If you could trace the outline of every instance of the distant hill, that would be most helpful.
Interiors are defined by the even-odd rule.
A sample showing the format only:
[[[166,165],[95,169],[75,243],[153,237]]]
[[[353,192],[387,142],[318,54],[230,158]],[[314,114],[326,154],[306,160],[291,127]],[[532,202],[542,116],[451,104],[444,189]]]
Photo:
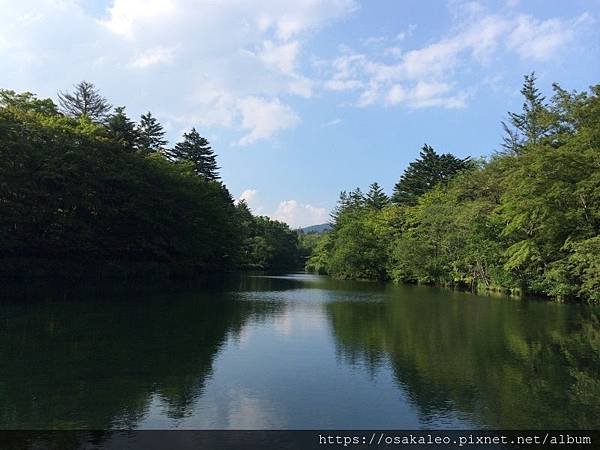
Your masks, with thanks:
[[[322,233],[326,231],[329,231],[331,228],[330,224],[327,223],[323,224],[313,225],[299,229],[305,233]]]

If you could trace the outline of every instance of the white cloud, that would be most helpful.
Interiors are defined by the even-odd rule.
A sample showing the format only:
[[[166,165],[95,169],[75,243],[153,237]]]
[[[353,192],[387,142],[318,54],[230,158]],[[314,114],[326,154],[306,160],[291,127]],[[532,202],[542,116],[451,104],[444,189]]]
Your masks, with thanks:
[[[292,41],[278,44],[270,40],[267,40],[262,43],[262,47],[255,53],[250,53],[257,57],[264,65],[267,69],[285,76],[286,89],[288,93],[307,98],[312,97],[313,93],[314,82],[297,71],[298,59],[301,49],[301,45],[299,41]]]
[[[174,57],[175,50],[174,48],[156,47],[145,51],[139,54],[131,61],[130,66],[137,68],[145,68],[150,66],[163,64],[168,63],[172,61]]]
[[[233,126],[237,116],[237,110],[236,105],[237,99],[235,95],[227,89],[216,84],[208,80],[207,82],[196,88],[191,100],[194,106],[201,112],[210,111],[210,114],[195,114],[179,117],[179,122],[196,123],[206,126],[217,126],[219,125],[229,127]]]
[[[257,191],[256,189],[247,189],[242,192],[238,198],[238,201],[244,201],[248,204],[256,197]]]
[[[387,71],[392,74],[397,73],[402,75],[409,79],[418,79],[428,76],[438,76],[455,66],[458,60],[458,55],[462,47],[458,39],[437,42],[421,49],[412,50],[406,53],[399,65],[390,67],[392,68]]]
[[[406,30],[399,32],[396,36],[396,40],[401,41],[402,41],[411,36],[412,36],[418,25],[414,24],[410,24]]]
[[[276,69],[286,74],[291,74],[295,71],[296,65],[296,61],[300,48],[300,44],[298,41],[288,42],[280,45],[274,44],[272,41],[268,40],[263,43],[263,46],[258,55],[261,60],[267,67]]]
[[[176,21],[180,25],[184,23],[199,30],[203,28],[210,29],[230,20],[235,27],[224,29],[226,35],[256,30],[262,34],[270,34],[284,42],[299,34],[319,27],[356,9],[358,5],[352,0],[296,0],[292,2],[282,2],[278,0],[261,0],[250,2],[241,2],[237,0],[114,0],[107,19],[100,21],[104,26],[114,32],[130,39],[137,38],[148,32],[157,20],[164,22]],[[181,31],[170,27],[169,32]]]
[[[240,195],[237,199],[237,202],[244,201],[247,205],[253,212],[255,214],[261,214],[262,210],[259,204],[258,197],[258,191],[255,189],[245,189]]]
[[[359,107],[365,107],[374,104],[380,97],[380,88],[379,84],[375,82],[371,82],[369,87],[361,93],[359,98],[356,104]]]
[[[363,84],[361,81],[353,79],[348,79],[344,80],[338,79],[331,79],[333,80],[328,80],[324,83],[324,87],[329,90],[335,91],[339,91],[352,90],[360,88]]]
[[[371,36],[366,38],[360,39],[360,44],[366,47],[377,46],[381,46],[387,43],[395,41],[402,41],[409,37],[413,34],[416,29],[416,25],[411,23],[405,30],[398,32],[395,36],[391,37],[385,36]]]
[[[387,104],[394,105],[404,103],[413,108],[419,108],[436,106],[446,108],[461,108],[465,106],[466,94],[462,93],[455,95],[448,95],[452,88],[451,84],[440,82],[428,82],[420,81],[408,89],[399,84],[393,85],[388,92],[386,98]]]
[[[312,97],[315,84],[312,80],[302,76],[295,76],[289,83],[289,93],[300,96],[306,98]]]
[[[371,37],[360,39],[361,44],[364,46],[374,46],[382,44],[388,39],[384,36],[371,36]]]
[[[285,222],[293,228],[299,228],[317,224],[321,224],[326,222],[328,218],[326,209],[317,207],[307,204],[301,204],[295,200],[287,200],[279,203],[277,210],[271,215],[272,219]]]
[[[323,124],[322,127],[329,127],[337,125],[341,123],[342,121],[342,119],[338,118],[336,118],[332,120]]]
[[[419,81],[416,85],[414,89],[414,97],[418,100],[427,100],[445,95],[450,91],[450,86],[448,83],[436,82],[429,82]]]
[[[87,12],[88,3],[77,0],[0,0],[0,54],[6,67],[2,74],[3,85],[17,90],[32,90],[44,95],[52,95],[83,79],[91,81],[115,104],[126,104],[132,115],[152,109],[161,120],[171,122],[173,130],[198,126],[227,128],[246,131],[236,139],[246,144],[271,137],[275,133],[299,122],[298,115],[287,105],[289,96],[312,97],[317,83],[301,71],[303,46],[320,28],[356,10],[355,0],[297,0],[293,2],[262,0],[247,2],[236,0],[111,0],[105,11]]]
[[[136,33],[139,33],[142,28],[152,25],[156,20],[165,21],[177,14],[179,6],[177,1],[171,0],[115,0],[109,10],[109,18],[98,22],[110,30],[129,39],[134,39]]]
[[[264,9],[259,18],[259,23],[263,29],[271,28],[275,29],[277,37],[283,40],[286,40],[306,30],[315,28],[336,18],[349,12],[356,10],[358,7],[354,0],[296,0],[293,2],[285,2],[278,0],[271,0]]]
[[[471,88],[457,84],[458,74],[466,72],[464,68],[477,64],[486,68],[503,52],[511,52],[525,61],[559,58],[575,38],[580,26],[592,21],[587,13],[573,19],[555,18],[542,21],[528,15],[516,15],[508,11],[497,14],[489,14],[482,5],[476,2],[451,2],[457,21],[449,35],[421,47],[404,50],[396,46],[385,48],[382,55],[359,53],[345,46],[341,48],[340,55],[326,64],[319,65],[326,79],[322,84],[325,89],[336,91],[356,91],[358,95],[354,105],[361,107],[377,104],[390,105],[404,105],[410,108],[434,107],[453,108],[465,107]],[[386,42],[386,38],[369,38],[362,43],[372,44]],[[398,41],[410,35],[415,27],[411,28],[397,36]]]
[[[267,215],[272,219],[284,222],[294,228],[299,228],[307,226],[325,223],[328,219],[326,208],[320,208],[307,204],[302,204],[295,200],[286,200],[280,202],[276,210],[272,213]],[[243,191],[237,199],[237,202],[245,201],[254,214],[263,215],[263,208],[260,203],[258,190],[250,188]]]
[[[301,120],[293,110],[276,99],[270,101],[263,98],[251,96],[243,99],[239,102],[239,108],[242,118],[242,129],[250,131],[237,142],[241,145],[248,145],[254,143],[259,140],[269,138],[277,131],[295,127]]]
[[[402,48],[395,46],[393,47],[389,47],[384,50],[384,55],[386,56],[390,56],[396,58],[400,58],[403,54],[404,53],[402,49]]]
[[[114,104],[126,104],[132,116],[151,109],[175,131],[193,126],[227,128],[241,133],[233,139],[242,145],[248,145],[300,124],[300,117],[291,107],[291,97],[313,98],[330,91],[351,95],[356,106],[382,105],[415,108],[464,106],[470,89],[458,82],[459,76],[477,64],[487,68],[504,52],[525,60],[545,61],[563,56],[566,48],[574,43],[583,26],[591,21],[590,16],[540,19],[503,8],[493,15],[476,3],[454,3],[457,14],[448,34],[421,46],[407,47],[415,27],[411,26],[387,37],[366,38],[365,42],[373,52],[358,52],[346,47],[341,48],[338,56],[325,61],[307,53],[306,46],[317,30],[355,10],[358,4],[353,0],[258,0],[250,2],[235,0],[111,0],[107,10],[90,14],[85,7],[90,3],[77,0],[0,0],[0,57],[3,61],[2,82],[5,87],[18,90],[31,90],[48,97],[83,79],[93,81]],[[314,73],[309,74],[306,59],[314,61]]]
[[[399,84],[394,84],[390,89],[387,95],[387,102],[393,105],[398,104],[404,101],[407,97],[407,93],[404,87]]]
[[[510,34],[507,44],[509,48],[516,50],[523,59],[546,60],[555,57],[557,53],[574,39],[576,26],[582,23],[588,22],[590,19],[589,15],[583,14],[576,19],[571,21],[567,21],[559,19],[550,19],[542,21],[536,19],[530,16],[524,15],[518,16],[515,27]]]
[[[210,114],[197,114],[193,113],[173,116],[169,116],[174,121],[186,125],[182,128],[188,128],[195,124],[206,126],[231,126],[238,123],[238,127],[246,132],[237,142],[238,145],[246,146],[271,137],[278,132],[287,129],[293,128],[300,123],[300,118],[291,108],[276,98],[269,100],[258,96],[237,97],[223,89],[217,88],[212,89],[209,87],[205,90],[201,90],[195,95],[194,100],[201,110],[210,111]]]

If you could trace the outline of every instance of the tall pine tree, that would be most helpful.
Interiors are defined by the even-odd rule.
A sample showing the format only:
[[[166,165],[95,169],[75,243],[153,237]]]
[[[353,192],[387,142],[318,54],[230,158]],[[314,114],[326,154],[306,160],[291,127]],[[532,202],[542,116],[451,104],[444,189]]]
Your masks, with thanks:
[[[125,107],[116,107],[114,113],[108,118],[107,125],[108,130],[111,136],[116,140],[128,151],[132,152],[135,150],[138,137],[135,123],[125,114]]]
[[[341,191],[339,197],[338,202],[333,210],[330,214],[330,219],[329,223],[333,228],[339,220],[344,211],[348,208],[349,204],[349,196],[347,191]]]
[[[165,133],[162,126],[153,115],[149,112],[146,114],[142,114],[137,128],[138,140],[138,148],[144,153],[153,153],[162,151],[167,142],[164,137]]]
[[[359,186],[352,191],[350,192],[349,197],[349,208],[352,209],[357,209],[363,207],[365,204],[365,197]]]
[[[190,132],[183,135],[183,141],[176,144],[173,149],[169,150],[167,153],[170,158],[175,161],[190,161],[193,165],[193,169],[196,175],[201,176],[207,180],[215,181],[220,178],[218,172],[219,168],[216,162],[216,157],[207,139],[199,135],[194,127]]]
[[[330,219],[329,224],[335,229],[342,221],[344,216],[363,207],[365,204],[365,197],[359,187],[350,192],[344,191],[341,192],[336,206],[330,215]]]
[[[471,165],[470,158],[460,159],[451,154],[438,155],[431,146],[425,144],[420,152],[420,156],[416,161],[411,162],[394,188],[392,199],[394,203],[402,205],[412,205],[416,203],[418,197],[431,189],[437,184],[445,181],[449,179],[459,172],[467,168]]]
[[[520,92],[525,97],[521,113],[509,112],[509,124],[501,122],[505,133],[502,146],[507,152],[517,154],[521,153],[525,144],[529,143],[533,145],[537,144],[549,131],[551,127],[551,123],[548,109],[545,103],[545,97],[541,94],[536,86],[536,77],[534,72],[525,76],[523,86]]]
[[[383,190],[377,182],[375,182],[370,185],[369,191],[367,192],[365,202],[368,207],[380,210],[389,204],[389,199],[387,195],[383,191]]]

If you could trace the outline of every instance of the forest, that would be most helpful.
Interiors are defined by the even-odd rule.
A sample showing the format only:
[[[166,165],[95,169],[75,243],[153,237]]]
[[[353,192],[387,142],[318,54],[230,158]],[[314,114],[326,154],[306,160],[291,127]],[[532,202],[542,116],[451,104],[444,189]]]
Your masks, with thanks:
[[[440,154],[428,145],[423,146],[419,158],[407,167],[389,197],[376,182],[364,193],[358,188],[350,192],[342,192],[331,220],[332,230],[311,242],[311,254],[306,263],[306,270],[345,279],[390,279],[398,282],[440,285],[472,290],[547,297],[560,301],[600,302],[600,85],[590,87],[588,92],[568,91],[554,83],[552,97],[547,100],[536,87],[536,77],[534,73],[526,76],[521,90],[523,105],[521,112],[508,113],[507,120],[501,124],[505,134],[500,150],[485,159],[459,158],[451,154]]]
[[[75,86],[72,92],[59,92],[57,105],[51,98],[42,99],[29,92],[0,91],[0,276],[15,278],[54,277],[136,277],[141,276],[192,277],[201,273],[242,269],[281,270],[295,268],[299,266],[298,237],[286,224],[263,217],[254,216],[243,201],[236,203],[220,178],[216,156],[208,141],[194,129],[184,134],[180,142],[168,148],[163,127],[149,111],[136,122],[129,118],[124,106],[113,108],[91,83],[84,81]]]
[[[207,139],[191,128],[174,146],[168,146],[162,126],[149,111],[136,122],[129,117],[124,106],[112,107],[91,83],[81,82],[70,92],[59,92],[58,103],[29,94],[0,89],[0,276],[23,278],[54,276],[83,277],[126,277],[147,276],[192,277],[202,273],[249,269],[264,270],[290,270],[305,264],[306,270],[345,279],[371,279],[450,286],[469,290],[546,296],[561,301],[600,303],[600,86],[592,86],[588,92],[567,91],[555,83],[550,100],[540,94],[534,73],[526,76],[522,89],[523,107],[501,123],[505,134],[500,150],[485,159],[460,158],[424,145],[418,158],[407,167],[389,196],[374,182],[364,194],[359,188],[342,192],[331,219],[331,230],[321,234],[296,232],[283,223],[253,214],[244,202],[236,202],[220,178],[216,156]]]

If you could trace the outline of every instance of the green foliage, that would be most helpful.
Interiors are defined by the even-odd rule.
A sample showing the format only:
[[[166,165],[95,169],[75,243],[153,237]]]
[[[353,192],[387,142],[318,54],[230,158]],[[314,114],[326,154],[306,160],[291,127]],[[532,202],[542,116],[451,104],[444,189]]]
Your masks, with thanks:
[[[330,273],[329,264],[330,256],[333,244],[333,240],[330,232],[325,232],[316,243],[310,255],[306,260],[305,264],[305,268],[308,272],[325,275]]]
[[[135,151],[138,138],[138,133],[135,124],[125,113],[125,107],[121,106],[115,108],[113,114],[109,116],[106,124],[109,133],[113,139],[121,144],[125,150],[131,152]]]
[[[102,276],[108,273],[119,275],[140,274],[152,271],[178,276],[189,276],[201,271],[233,269],[243,264],[243,235],[247,230],[228,190],[211,171],[217,166],[211,151],[206,157],[209,164],[200,165],[202,173],[193,161],[171,162],[159,152],[136,152],[136,128],[119,107],[105,124],[96,123],[90,113],[71,117],[58,113],[51,100],[38,100],[34,95],[0,91],[0,275],[27,277],[39,275]],[[297,237],[286,225],[263,218],[254,218],[251,213],[248,219],[252,224],[252,237],[265,240],[257,245],[251,261],[259,260],[265,269],[289,268],[297,262]],[[158,128],[154,127],[152,145],[162,144]],[[201,139],[194,130],[191,139],[197,143]]]
[[[281,222],[275,221],[263,216],[256,217],[257,234],[253,239],[253,258],[263,269],[292,269],[298,267],[298,238],[296,233],[290,229],[288,225]]]
[[[335,239],[328,266],[329,272],[340,278],[369,279],[385,279],[385,271],[386,253],[385,242],[380,229],[382,216],[377,210],[358,214],[349,215],[332,234]]]
[[[394,192],[392,198],[393,202],[400,205],[414,205],[418,197],[430,190],[439,183],[445,182],[461,171],[469,167],[469,158],[462,160],[451,154],[438,155],[431,146],[425,144],[420,153],[420,157],[409,165],[394,188]]]
[[[357,189],[349,194],[343,191],[332,215],[333,231],[317,246],[307,263],[307,269],[346,278],[391,278],[397,281],[451,285],[487,290],[545,295],[561,300],[572,299],[600,303],[600,86],[591,87],[590,93],[568,92],[554,84],[554,95],[548,105],[539,93],[533,75],[526,77],[522,92],[525,98],[523,112],[510,114],[516,146],[485,161],[460,160],[450,155],[437,155],[431,147],[424,147],[418,160],[410,164],[395,188],[392,206],[377,207],[373,199],[380,196],[378,186],[373,184],[366,198]]]
[[[552,126],[550,113],[544,102],[545,98],[541,94],[536,86],[536,77],[534,72],[524,77],[524,83],[521,90],[524,100],[522,111],[518,113],[509,112],[509,122],[512,127],[512,130],[506,123],[502,122],[502,124],[505,134],[502,145],[504,149],[510,153],[517,154],[521,152],[525,143],[532,144],[536,144],[540,143],[542,139],[550,130]]]
[[[190,132],[183,135],[183,141],[176,144],[175,147],[167,152],[170,158],[175,161],[180,161],[192,163],[192,169],[195,174],[207,180],[215,181],[219,179],[218,168],[215,155],[207,140],[199,135],[194,127]]]
[[[149,112],[146,114],[142,114],[137,129],[137,144],[139,149],[144,153],[152,153],[162,151],[167,142],[164,137],[165,133],[162,126],[153,115]]]
[[[58,114],[58,109],[54,102],[50,98],[39,100],[34,93],[26,92],[18,94],[11,90],[0,89],[0,107],[4,108],[24,111],[46,115],[53,115]]]
[[[370,185],[368,193],[366,194],[365,203],[368,207],[380,210],[389,205],[390,201],[387,195],[383,191],[383,190],[376,181]]]
[[[387,258],[386,241],[391,230],[388,220],[389,215],[386,197],[375,182],[365,197],[358,187],[349,194],[342,192],[333,216],[334,220],[333,229],[322,237],[317,244],[312,256],[307,260],[306,266],[307,270],[319,273],[328,273],[339,278],[348,278],[367,279],[371,278],[382,279],[386,277],[385,267]]]
[[[291,230],[288,225],[262,216],[253,216],[245,201],[240,201],[236,207],[237,211],[237,219],[240,229],[241,248],[240,253],[240,264],[242,268],[261,270],[286,270],[298,268],[300,264],[300,258],[297,233]]]
[[[306,233],[299,229],[298,234],[298,245],[299,257],[302,263],[306,263],[311,254],[313,254],[319,243],[323,237],[324,233],[310,232]]]
[[[475,168],[458,177],[445,187],[439,186],[422,196],[415,207],[403,208],[403,222],[399,233],[391,246],[389,269],[391,277],[398,281],[444,284],[449,285],[456,284],[475,289],[479,287],[490,289],[504,284],[504,274],[500,271],[501,261],[498,256],[502,251],[502,242],[498,237],[502,228],[502,224],[494,213],[498,199],[496,179],[490,176],[481,168]]]

